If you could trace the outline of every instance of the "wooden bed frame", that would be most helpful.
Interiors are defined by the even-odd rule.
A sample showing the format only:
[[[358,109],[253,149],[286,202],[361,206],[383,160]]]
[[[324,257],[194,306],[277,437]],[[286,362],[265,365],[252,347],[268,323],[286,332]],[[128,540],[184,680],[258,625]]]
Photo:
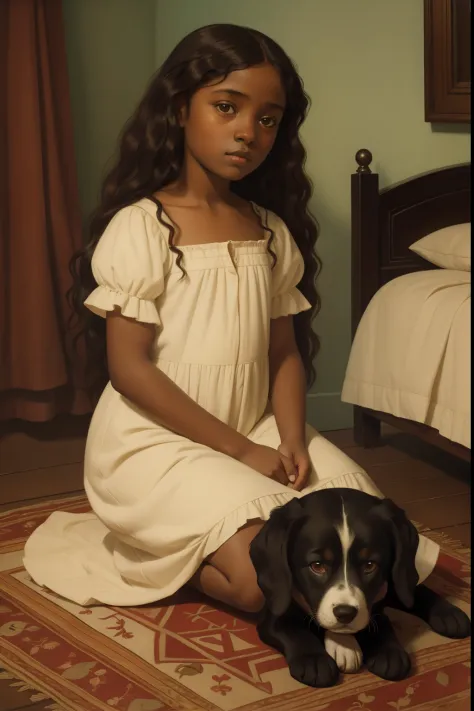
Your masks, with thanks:
[[[379,191],[378,174],[371,171],[372,154],[365,148],[356,153],[357,170],[351,177],[352,263],[352,338],[368,304],[379,288],[392,279],[411,272],[438,268],[409,251],[409,246],[418,239],[434,231],[453,224],[470,222],[470,163],[445,168],[419,175]],[[414,435],[468,461],[472,460],[470,449],[449,440],[429,426],[359,406],[354,406],[354,434],[357,444],[366,447],[376,446],[380,439],[382,421],[400,430]]]

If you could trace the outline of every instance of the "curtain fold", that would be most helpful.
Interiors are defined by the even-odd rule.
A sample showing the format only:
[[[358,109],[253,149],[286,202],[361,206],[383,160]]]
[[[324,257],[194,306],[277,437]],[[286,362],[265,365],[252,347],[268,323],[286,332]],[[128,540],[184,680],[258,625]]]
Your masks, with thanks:
[[[41,423],[63,413],[84,414],[92,409],[84,388],[84,350],[80,339],[77,350],[73,347],[74,331],[68,325],[71,314],[66,295],[71,283],[69,262],[74,252],[82,246],[81,219],[73,142],[73,134],[61,0],[2,0],[0,6],[0,102],[7,110],[0,110],[0,299],[0,421],[14,418]]]

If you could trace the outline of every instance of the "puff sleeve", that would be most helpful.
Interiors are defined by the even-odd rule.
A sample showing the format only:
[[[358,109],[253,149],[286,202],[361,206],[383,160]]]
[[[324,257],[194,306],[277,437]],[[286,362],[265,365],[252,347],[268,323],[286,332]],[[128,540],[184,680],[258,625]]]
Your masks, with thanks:
[[[297,285],[300,281],[304,272],[304,261],[294,239],[283,221],[275,216],[274,238],[274,249],[277,259],[272,276],[272,291],[271,314],[272,319],[295,314],[311,309],[311,305],[301,292],[297,289]]]
[[[89,296],[84,303],[95,314],[105,318],[107,312],[118,306],[124,316],[146,323],[160,324],[156,301],[163,291],[166,271],[170,268],[170,257],[167,243],[155,218],[139,207],[133,205],[121,209],[112,219],[100,239],[92,257],[92,271],[98,286]]]

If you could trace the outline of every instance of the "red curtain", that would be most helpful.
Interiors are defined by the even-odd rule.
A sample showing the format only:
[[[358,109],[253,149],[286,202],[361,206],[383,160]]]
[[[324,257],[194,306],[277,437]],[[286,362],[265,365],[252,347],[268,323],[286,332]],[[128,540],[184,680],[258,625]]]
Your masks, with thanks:
[[[90,403],[83,389],[83,355],[72,347],[74,334],[68,326],[70,311],[66,297],[71,281],[68,264],[72,255],[81,245],[81,219],[76,174],[64,31],[61,0],[0,0],[0,371],[0,420],[18,419],[42,423],[62,413],[83,414],[90,410]]]

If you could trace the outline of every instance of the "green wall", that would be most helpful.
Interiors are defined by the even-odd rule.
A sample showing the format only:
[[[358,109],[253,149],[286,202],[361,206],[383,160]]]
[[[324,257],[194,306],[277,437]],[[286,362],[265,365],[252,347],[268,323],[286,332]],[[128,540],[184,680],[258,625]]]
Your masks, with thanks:
[[[63,5],[75,142],[80,194],[84,218],[88,215],[96,203],[101,179],[108,160],[113,155],[119,134],[125,122],[134,109],[155,69],[155,35],[154,31],[156,0],[63,0]]]
[[[200,26],[219,21],[252,26],[270,35],[283,46],[296,63],[313,104],[302,134],[308,151],[308,169],[314,183],[313,208],[321,223],[319,250],[325,266],[319,282],[324,305],[316,327],[322,339],[318,382],[308,401],[309,419],[322,430],[347,427],[351,425],[352,409],[338,400],[350,346],[350,175],[354,168],[354,155],[361,146],[371,149],[382,186],[430,169],[470,160],[470,127],[434,126],[424,123],[423,74],[423,0],[240,0],[234,3],[210,0],[64,0],[81,193],[85,212],[93,203],[103,165],[112,152],[118,131],[132,109],[151,74],[183,35]]]

